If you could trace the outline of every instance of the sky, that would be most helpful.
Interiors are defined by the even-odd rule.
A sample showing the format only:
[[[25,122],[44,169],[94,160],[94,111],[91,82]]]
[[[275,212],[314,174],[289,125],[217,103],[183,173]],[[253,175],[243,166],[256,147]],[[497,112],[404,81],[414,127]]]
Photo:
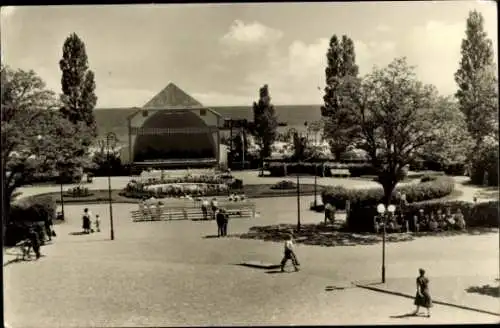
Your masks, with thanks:
[[[496,3],[492,1],[445,1],[405,2],[374,2],[286,3],[190,4],[77,6],[3,7],[1,11],[1,48],[2,62],[15,69],[34,70],[46,83],[48,88],[59,94],[61,73],[58,63],[62,55],[62,46],[67,36],[74,31],[85,42],[90,68],[94,71],[96,80],[97,107],[106,108],[142,106],[171,81],[203,104],[209,106],[250,105],[258,99],[259,89],[263,84],[268,84],[274,105],[320,104],[325,83],[326,52],[331,35],[347,35],[355,41],[356,60],[362,74],[368,74],[374,66],[384,67],[397,57],[407,57],[408,63],[416,66],[417,77],[423,82],[434,84],[443,95],[455,94],[454,72],[458,69],[461,42],[465,35],[466,20],[470,10],[478,10],[485,19],[485,29],[494,46],[496,59],[498,45]]]

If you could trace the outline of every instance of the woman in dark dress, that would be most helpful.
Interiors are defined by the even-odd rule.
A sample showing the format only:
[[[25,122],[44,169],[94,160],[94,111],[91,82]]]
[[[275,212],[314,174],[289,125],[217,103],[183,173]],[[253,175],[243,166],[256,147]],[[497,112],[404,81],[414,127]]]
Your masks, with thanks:
[[[87,208],[86,209],[85,207],[84,212],[82,219],[82,226],[84,233],[90,233],[91,224],[90,215]]]
[[[430,309],[432,306],[432,301],[429,290],[429,279],[425,275],[425,269],[419,269],[419,276],[416,280],[417,291],[414,303],[416,309],[413,314],[416,315],[418,314],[421,306],[427,308],[427,317],[430,317]]]

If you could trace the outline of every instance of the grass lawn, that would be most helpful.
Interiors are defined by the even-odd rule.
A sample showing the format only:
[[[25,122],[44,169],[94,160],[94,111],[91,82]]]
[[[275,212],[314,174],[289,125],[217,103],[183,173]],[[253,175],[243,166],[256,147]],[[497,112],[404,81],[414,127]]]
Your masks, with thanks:
[[[243,192],[247,197],[252,198],[284,197],[289,196],[295,196],[297,193],[297,188],[284,190],[276,189],[271,189],[272,185],[266,184],[261,184],[257,185],[245,185],[243,189],[237,192]],[[83,203],[87,204],[108,202],[109,198],[108,190],[90,190],[90,195],[82,197],[74,197],[67,194],[63,195],[64,204],[77,203]],[[112,190],[111,197],[113,202],[118,203],[138,203],[140,199],[126,197],[119,195],[123,190]],[[300,184],[300,192],[301,196],[307,196],[314,195],[314,184]],[[60,192],[50,192],[29,197],[32,199],[49,196],[57,203],[60,203]],[[324,187],[317,184],[316,191],[319,196],[324,188]]]

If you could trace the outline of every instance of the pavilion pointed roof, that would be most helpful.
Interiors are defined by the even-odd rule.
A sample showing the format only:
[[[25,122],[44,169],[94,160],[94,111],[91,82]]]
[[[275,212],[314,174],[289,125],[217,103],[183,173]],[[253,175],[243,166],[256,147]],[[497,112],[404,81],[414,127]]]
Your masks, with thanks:
[[[203,105],[181,89],[173,83],[169,83],[166,87],[145,104],[142,108],[157,108],[180,107],[202,107]]]

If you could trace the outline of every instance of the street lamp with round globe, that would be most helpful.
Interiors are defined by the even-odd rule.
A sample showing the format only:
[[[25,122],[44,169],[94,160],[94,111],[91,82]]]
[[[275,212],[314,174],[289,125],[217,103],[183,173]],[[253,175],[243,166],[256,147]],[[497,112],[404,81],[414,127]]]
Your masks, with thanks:
[[[396,210],[396,209],[395,205],[391,204],[386,207],[385,205],[381,203],[377,207],[377,211],[382,218],[383,219],[382,223],[383,227],[382,251],[382,283],[385,283],[386,270],[385,265],[385,246],[386,234],[387,214],[389,213],[393,214]]]

